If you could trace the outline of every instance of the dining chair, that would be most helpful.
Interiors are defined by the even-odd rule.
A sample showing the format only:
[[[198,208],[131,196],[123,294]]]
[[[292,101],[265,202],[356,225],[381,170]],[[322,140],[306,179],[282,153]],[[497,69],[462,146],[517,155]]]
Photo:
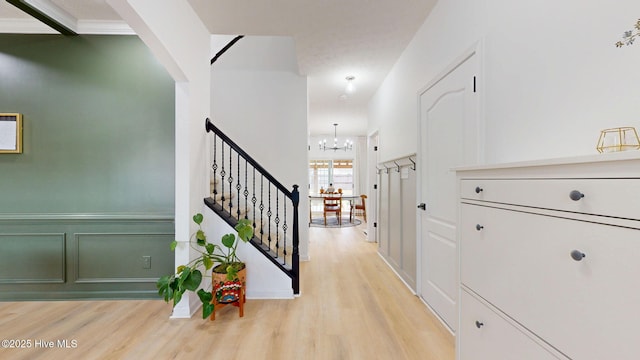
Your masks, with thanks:
[[[341,197],[327,196],[323,198],[323,205],[324,221],[325,227],[327,224],[327,213],[336,213],[339,225],[341,225]]]
[[[360,195],[361,200],[361,204],[355,204],[355,203],[351,205],[350,214],[350,219],[352,214],[357,211],[361,211],[365,222],[367,221],[366,218],[366,208],[365,199],[367,199],[367,195],[361,194],[363,195]]]

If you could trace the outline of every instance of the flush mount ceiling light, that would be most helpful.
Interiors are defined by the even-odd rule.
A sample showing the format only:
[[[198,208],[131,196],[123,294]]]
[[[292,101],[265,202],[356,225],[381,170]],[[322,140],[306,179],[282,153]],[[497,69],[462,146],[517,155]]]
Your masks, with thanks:
[[[345,150],[343,151],[352,150],[353,148],[353,141],[349,140],[350,139],[345,140],[344,145],[342,146],[338,146],[337,141],[337,128],[338,124],[334,122],[333,127],[334,125],[334,139],[333,146],[329,147],[327,145],[327,141],[326,139],[319,141],[319,149],[324,151],[331,150],[335,151],[340,150]]]
[[[355,78],[354,76],[348,76],[344,79],[348,80],[345,88],[345,93],[350,95],[354,93],[356,89],[355,86],[354,82]]]

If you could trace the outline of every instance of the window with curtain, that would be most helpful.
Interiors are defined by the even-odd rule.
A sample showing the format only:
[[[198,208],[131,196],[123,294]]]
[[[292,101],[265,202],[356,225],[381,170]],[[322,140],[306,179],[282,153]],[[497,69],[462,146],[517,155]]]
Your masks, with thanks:
[[[310,160],[309,171],[310,194],[319,194],[321,188],[326,189],[332,182],[335,189],[342,189],[344,195],[352,195],[354,190],[354,177],[353,160],[349,159],[345,160]]]
[[[343,195],[353,195],[354,183],[354,177],[353,160],[333,160],[333,168],[332,177],[331,181],[336,189],[343,189]]]

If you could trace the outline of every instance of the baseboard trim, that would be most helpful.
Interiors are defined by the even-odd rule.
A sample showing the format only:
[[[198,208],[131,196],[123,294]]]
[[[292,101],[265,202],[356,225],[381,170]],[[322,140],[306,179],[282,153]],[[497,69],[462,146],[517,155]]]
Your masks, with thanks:
[[[45,292],[41,291],[17,292],[3,290],[0,296],[0,301],[55,301],[80,300],[161,300],[156,290],[117,291],[75,291],[71,292],[57,291],[49,291]]]

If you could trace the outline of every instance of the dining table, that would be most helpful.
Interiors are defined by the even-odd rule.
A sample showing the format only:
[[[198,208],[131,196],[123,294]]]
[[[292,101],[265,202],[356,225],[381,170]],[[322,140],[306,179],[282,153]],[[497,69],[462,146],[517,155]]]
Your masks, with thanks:
[[[312,207],[314,201],[318,203],[318,201],[322,203],[323,198],[328,196],[335,197],[341,197],[341,204],[344,204],[345,200],[349,202],[349,209],[351,209],[354,201],[361,197],[358,195],[347,195],[336,193],[325,193],[323,194],[309,195],[309,226],[312,222]],[[352,214],[349,214],[349,221],[352,222]]]

